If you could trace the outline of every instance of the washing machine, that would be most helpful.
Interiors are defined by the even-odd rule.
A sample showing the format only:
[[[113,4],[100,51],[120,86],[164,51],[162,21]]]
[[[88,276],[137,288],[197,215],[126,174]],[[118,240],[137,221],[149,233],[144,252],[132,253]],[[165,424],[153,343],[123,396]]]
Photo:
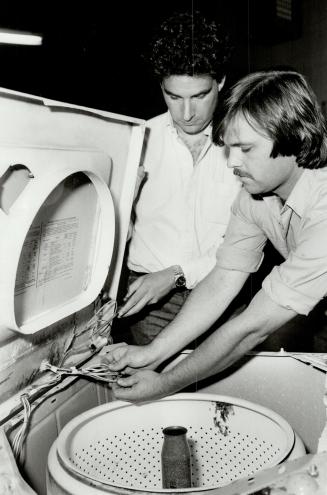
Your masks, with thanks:
[[[37,371],[44,348],[52,352],[61,335],[77,322],[68,318],[81,313],[95,301],[105,285],[109,299],[114,301],[117,293],[144,133],[144,121],[0,89],[2,134],[0,141],[0,173],[1,177],[0,224],[2,235],[0,246],[0,296],[1,304],[0,327],[1,337],[13,354],[31,347],[28,363],[33,378]],[[47,480],[48,495],[120,493],[162,493],[160,473],[160,454],[163,427],[175,424],[186,426],[193,456],[192,486],[185,490],[192,492],[214,491],[223,495],[243,480],[256,480],[260,473],[303,458],[312,430],[302,427],[309,414],[302,415],[306,405],[302,403],[297,415],[289,417],[283,405],[290,402],[290,388],[279,398],[283,382],[277,371],[281,372],[282,366],[271,365],[267,356],[263,356],[265,369],[248,373],[248,365],[242,366],[236,382],[231,376],[228,383],[219,377],[216,382],[193,394],[183,394],[139,406],[117,402],[109,402],[77,415],[61,430],[49,453]],[[0,418],[3,424],[23,422],[21,396],[37,403],[40,389],[34,384],[22,388],[25,370],[15,364],[13,389],[4,389],[9,399],[0,406]],[[298,368],[291,381],[289,369],[282,376],[299,387],[294,395],[299,399],[304,388],[315,394],[311,379],[304,380]],[[243,384],[257,384],[273,370],[274,377],[258,387],[247,387]],[[44,341],[40,336],[44,328],[49,329]],[[90,346],[85,361],[95,351]],[[311,415],[309,423],[318,424]],[[319,481],[313,470],[309,475]],[[318,405],[317,395],[311,400]],[[2,387],[6,387],[7,380],[2,380]],[[324,396],[319,387],[319,397]]]

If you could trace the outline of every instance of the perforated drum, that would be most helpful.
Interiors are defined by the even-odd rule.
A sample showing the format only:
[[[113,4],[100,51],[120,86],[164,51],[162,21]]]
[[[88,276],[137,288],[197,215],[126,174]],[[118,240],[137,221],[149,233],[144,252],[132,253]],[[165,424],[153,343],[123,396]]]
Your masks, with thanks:
[[[274,466],[284,460],[293,448],[294,440],[294,432],[288,423],[279,415],[268,409],[244,400],[224,396],[197,394],[179,394],[159,401],[137,405],[119,401],[99,406],[77,417],[65,426],[57,441],[57,453],[61,465],[77,479],[107,487],[138,490],[154,492],[170,491],[162,488],[161,471],[161,451],[163,439],[163,428],[174,425],[187,427],[192,463],[192,487],[182,491],[197,491],[224,486],[235,480],[253,475],[262,469]]]

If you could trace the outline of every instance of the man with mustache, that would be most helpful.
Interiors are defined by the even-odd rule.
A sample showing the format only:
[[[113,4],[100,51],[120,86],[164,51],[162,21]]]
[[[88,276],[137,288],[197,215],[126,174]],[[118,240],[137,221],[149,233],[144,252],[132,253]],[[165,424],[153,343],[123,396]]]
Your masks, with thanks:
[[[152,44],[150,62],[160,85],[168,111],[147,122],[148,134],[143,163],[147,179],[141,187],[135,210],[136,217],[129,247],[127,264],[130,271],[127,290],[115,329],[115,340],[122,340],[139,345],[148,343],[175,317],[193,288],[208,274],[215,264],[215,251],[223,239],[230,214],[230,206],[241,185],[227,166],[226,157],[223,149],[212,144],[211,123],[225,79],[227,65],[230,55],[230,48],[227,36],[217,23],[191,11],[174,15],[163,22]]]
[[[135,401],[155,399],[175,392],[194,382],[224,370],[297,315],[307,315],[327,293],[327,144],[326,125],[315,96],[303,76],[292,71],[268,71],[248,75],[236,84],[226,102],[225,114],[215,134],[217,141],[225,145],[228,155],[228,166],[239,176],[243,186],[232,207],[232,213],[223,244],[217,249],[217,263],[213,270],[193,291],[178,316],[150,345],[141,347],[124,346],[111,352],[107,358],[113,370],[125,370],[130,376],[119,379],[115,392],[116,398]],[[264,280],[261,288],[244,311],[220,327],[189,355],[171,369],[160,373],[153,371],[158,365],[205,331],[222,313],[238,293],[250,274],[256,271],[262,262],[264,245],[269,239],[286,261],[275,267]]]

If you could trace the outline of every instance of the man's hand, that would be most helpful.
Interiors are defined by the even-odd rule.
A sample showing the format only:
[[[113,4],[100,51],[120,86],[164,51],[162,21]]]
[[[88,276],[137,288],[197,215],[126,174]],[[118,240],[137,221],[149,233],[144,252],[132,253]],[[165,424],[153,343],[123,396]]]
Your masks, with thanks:
[[[141,276],[131,284],[124,299],[125,304],[119,309],[118,316],[120,317],[125,316],[130,316],[137,313],[147,305],[152,304],[157,302],[171,291],[175,287],[174,276],[174,271],[173,267],[169,267],[169,268],[156,272]]]
[[[134,374],[138,370],[143,368],[154,369],[161,363],[155,360],[153,352],[150,349],[149,345],[144,346],[122,345],[106,352],[103,362],[109,365],[110,369],[113,371],[122,371],[127,374]]]
[[[165,390],[163,375],[150,370],[143,370],[137,372],[131,376],[124,378],[120,378],[117,383],[112,385],[112,389],[114,393],[114,397],[117,399],[133,402],[141,402],[158,399],[163,397],[169,393],[169,390]]]

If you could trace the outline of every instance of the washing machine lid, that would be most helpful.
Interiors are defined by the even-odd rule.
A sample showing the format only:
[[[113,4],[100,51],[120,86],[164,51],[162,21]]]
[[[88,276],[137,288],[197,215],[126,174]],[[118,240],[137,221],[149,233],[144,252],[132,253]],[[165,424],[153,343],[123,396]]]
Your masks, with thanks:
[[[142,150],[145,128],[144,120],[19,92],[0,87],[0,271],[0,342],[13,340],[12,330],[25,334],[33,333],[51,325],[50,332],[67,331],[62,318],[75,313],[95,300],[103,287],[113,301],[117,294],[127,238],[137,173]],[[20,340],[21,348],[30,346],[30,340]]]
[[[108,183],[111,165],[111,159],[106,153],[86,150],[36,148],[1,146],[0,161],[1,192],[0,197],[0,225],[1,231],[0,254],[0,296],[1,306],[0,325],[25,334],[33,333],[85,307],[97,297],[107,276],[112,255],[115,235],[115,214]]]

